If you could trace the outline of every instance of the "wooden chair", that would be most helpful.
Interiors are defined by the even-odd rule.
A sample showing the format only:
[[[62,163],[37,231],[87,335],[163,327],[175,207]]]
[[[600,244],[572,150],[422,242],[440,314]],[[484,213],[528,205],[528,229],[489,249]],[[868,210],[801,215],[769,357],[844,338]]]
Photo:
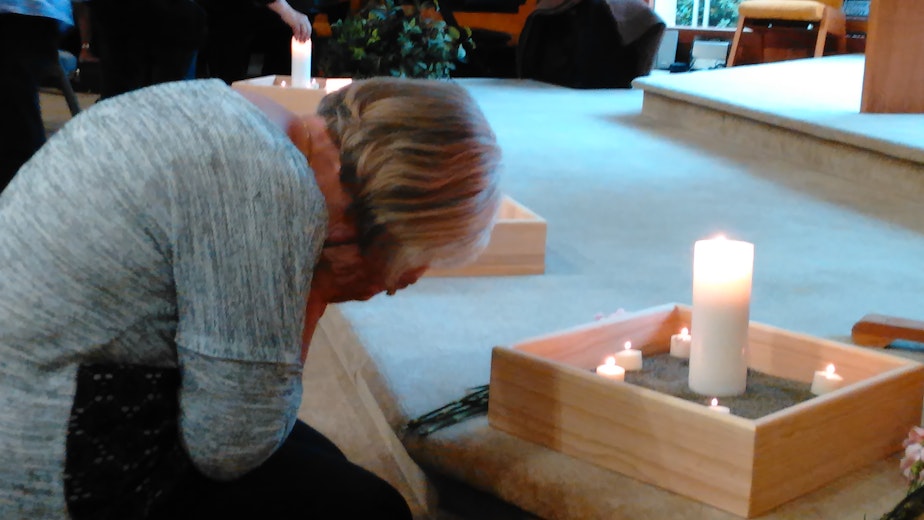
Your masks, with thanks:
[[[738,55],[742,35],[747,28],[760,33],[761,43],[761,62],[764,61],[765,44],[764,40],[765,32],[773,30],[774,26],[792,27],[797,26],[817,31],[814,50],[814,57],[821,57],[824,53],[828,35],[836,37],[838,53],[846,53],[846,18],[842,8],[842,0],[744,0],[739,6],[739,21],[727,62],[728,67],[734,66]]]

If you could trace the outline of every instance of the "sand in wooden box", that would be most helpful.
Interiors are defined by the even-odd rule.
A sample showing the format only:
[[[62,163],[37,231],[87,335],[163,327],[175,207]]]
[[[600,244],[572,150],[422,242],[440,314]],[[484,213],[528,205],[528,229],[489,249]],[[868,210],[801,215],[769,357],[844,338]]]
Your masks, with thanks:
[[[505,196],[499,209],[498,218],[492,232],[488,246],[472,263],[454,268],[434,268],[427,271],[426,276],[446,277],[455,276],[492,276],[541,274],[545,271],[546,221],[538,215],[510,197]]]
[[[634,385],[609,381],[591,371],[627,340],[648,356],[669,351],[670,336],[691,323],[691,308],[670,304],[597,322],[519,343],[511,348],[498,347],[493,350],[488,421],[493,427],[744,517],[755,517],[863,466],[897,452],[910,427],[920,423],[924,384],[924,365],[876,351],[804,335],[752,322],[749,328],[749,368],[763,373],[808,383],[815,372],[834,362],[846,385],[840,389],[756,419],[716,413],[705,406]]]
[[[292,88],[290,76],[271,75],[233,82],[232,87],[237,90],[256,92],[264,95],[275,101],[296,115],[310,115],[315,113],[318,105],[324,96],[341,88],[351,83],[352,78],[312,78],[318,83],[317,88]]]

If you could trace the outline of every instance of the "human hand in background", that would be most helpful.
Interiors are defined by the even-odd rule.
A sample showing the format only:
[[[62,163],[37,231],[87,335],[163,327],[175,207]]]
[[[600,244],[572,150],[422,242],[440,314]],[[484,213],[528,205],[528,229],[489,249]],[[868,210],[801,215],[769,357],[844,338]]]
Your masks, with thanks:
[[[78,63],[91,63],[98,62],[99,58],[92,52],[88,44],[83,44],[80,51],[78,59]]]
[[[275,12],[292,30],[293,37],[300,42],[304,42],[310,38],[312,31],[311,23],[308,17],[304,14],[291,7],[286,0],[276,0],[266,6]]]

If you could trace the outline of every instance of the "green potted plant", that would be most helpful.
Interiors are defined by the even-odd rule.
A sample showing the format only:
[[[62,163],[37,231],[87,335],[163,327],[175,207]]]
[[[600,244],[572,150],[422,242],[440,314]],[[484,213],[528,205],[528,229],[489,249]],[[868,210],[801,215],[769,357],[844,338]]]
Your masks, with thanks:
[[[321,62],[322,74],[328,77],[347,76],[358,78],[377,76],[393,76],[417,78],[447,79],[458,63],[464,63],[468,52],[474,47],[469,29],[450,26],[439,16],[437,3],[415,1],[399,3],[394,0],[380,0],[369,4],[362,10],[330,25],[332,34]]]

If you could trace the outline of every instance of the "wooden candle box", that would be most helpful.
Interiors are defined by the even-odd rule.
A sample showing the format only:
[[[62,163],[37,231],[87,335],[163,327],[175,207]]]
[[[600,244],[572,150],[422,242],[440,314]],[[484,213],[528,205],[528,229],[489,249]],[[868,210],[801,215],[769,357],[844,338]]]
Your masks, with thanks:
[[[296,115],[310,115],[315,113],[318,105],[324,96],[341,88],[351,83],[352,78],[313,78],[318,84],[317,88],[292,88],[290,76],[272,75],[243,80],[232,83],[232,87],[237,90],[257,92],[266,96],[278,103]]]
[[[846,382],[842,388],[754,420],[710,411],[705,404],[699,404],[630,384],[610,381],[592,371],[627,340],[647,355],[669,352],[670,336],[691,323],[691,308],[671,304],[634,313],[622,314],[579,327],[493,350],[488,421],[495,428],[747,518],[758,516],[850,472],[900,450],[910,428],[920,424],[924,394],[924,365],[877,351],[804,335],[752,322],[749,329],[749,366],[754,370],[796,381],[811,382],[814,372],[833,362]]]
[[[543,218],[508,196],[505,196],[499,209],[498,217],[492,232],[489,243],[484,251],[472,262],[466,265],[454,268],[432,268],[426,272],[426,276],[444,277],[457,276],[493,276],[543,274],[545,269],[545,254],[547,225]]]

